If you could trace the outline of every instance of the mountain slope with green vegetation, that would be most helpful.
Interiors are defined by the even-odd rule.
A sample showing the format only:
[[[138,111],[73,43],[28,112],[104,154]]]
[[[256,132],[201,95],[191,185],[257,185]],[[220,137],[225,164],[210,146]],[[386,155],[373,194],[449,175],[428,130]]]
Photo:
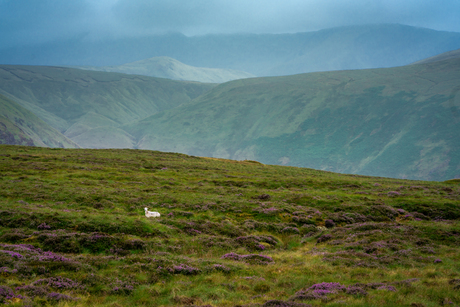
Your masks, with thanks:
[[[344,71],[316,73],[279,77],[237,80],[220,85],[186,105],[160,113],[124,127],[130,134],[137,138],[139,148],[179,152],[189,154],[242,160],[249,159],[271,164],[282,164],[349,173],[415,179],[443,180],[460,177],[460,114],[459,94],[460,74],[460,58],[426,64],[383,69]]]
[[[47,124],[31,112],[22,107],[18,104],[4,96],[0,95],[0,144],[2,144],[36,146],[51,147],[74,148],[78,148],[78,145]]]
[[[108,129],[117,127],[146,117],[154,114],[189,102],[215,85],[192,82],[182,82],[151,77],[116,73],[100,72],[58,67],[0,65],[0,93],[12,99],[36,115],[53,128],[72,139],[78,137],[78,145],[82,147],[94,147],[101,148],[115,146],[127,147],[129,137],[126,132],[119,129],[111,129],[109,138],[99,143],[100,128]]]
[[[295,307],[320,306],[455,306],[460,304],[460,181],[434,182],[346,175],[294,167],[264,165],[253,161],[234,161],[141,150],[57,149],[0,145],[0,302],[16,306],[214,306]],[[162,214],[157,218],[146,218],[144,207]]]
[[[222,83],[233,80],[247,78],[255,77],[254,75],[241,71],[232,70],[228,69],[210,68],[195,67],[187,65],[169,57],[155,57],[138,61],[117,66],[111,66],[93,67],[89,66],[83,67],[75,67],[81,69],[90,70],[142,75],[176,80],[195,81],[207,83]]]

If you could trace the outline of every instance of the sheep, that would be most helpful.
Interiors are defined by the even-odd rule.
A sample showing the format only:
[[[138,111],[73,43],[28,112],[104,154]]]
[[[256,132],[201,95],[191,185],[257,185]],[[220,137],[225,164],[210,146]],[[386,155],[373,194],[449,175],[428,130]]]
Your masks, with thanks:
[[[160,217],[160,213],[156,212],[148,211],[148,208],[147,207],[143,208],[145,209],[145,216],[148,217]]]

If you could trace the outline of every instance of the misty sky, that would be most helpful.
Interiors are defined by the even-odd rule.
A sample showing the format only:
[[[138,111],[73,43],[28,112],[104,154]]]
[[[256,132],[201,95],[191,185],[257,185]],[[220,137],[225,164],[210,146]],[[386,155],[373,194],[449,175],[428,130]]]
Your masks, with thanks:
[[[0,0],[0,48],[23,44],[40,42],[69,37],[82,37],[93,40],[108,37],[112,38],[155,34],[169,32],[180,32],[189,36],[213,33],[273,33],[304,32],[346,25],[381,23],[397,23],[440,30],[460,32],[460,0],[275,0]]]

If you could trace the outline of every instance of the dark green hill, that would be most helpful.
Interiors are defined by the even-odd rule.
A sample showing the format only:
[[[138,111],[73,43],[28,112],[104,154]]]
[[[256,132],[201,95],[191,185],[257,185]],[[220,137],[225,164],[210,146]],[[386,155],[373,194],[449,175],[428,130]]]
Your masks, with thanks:
[[[146,117],[159,112],[187,103],[215,85],[192,82],[182,82],[150,77],[116,73],[100,72],[58,67],[30,66],[19,66],[1,65],[0,70],[0,93],[16,101],[22,106],[35,114],[52,127],[72,139],[77,138],[79,146],[102,148],[116,146],[126,147],[131,137],[119,129],[111,129],[101,141],[100,137],[101,129],[93,132],[92,129],[100,128],[114,128]]]
[[[299,166],[339,172],[414,179],[443,180],[460,176],[460,106],[458,102],[460,78],[460,59],[385,69],[362,70],[314,73],[282,77],[260,78],[233,81],[218,86],[189,104],[157,114],[127,127],[127,131],[137,138],[139,148],[181,152],[193,155],[256,160],[266,163]]]
[[[460,48],[460,33],[448,32],[395,24],[381,24],[341,27],[311,32],[288,34],[220,34],[190,37],[180,34],[172,34],[124,39],[107,39],[103,41],[95,41],[82,37],[45,43],[41,45],[21,46],[8,49],[0,49],[0,63],[7,64],[47,65],[110,66],[133,62],[153,57],[168,56],[188,65],[199,67],[207,67],[231,69],[243,71],[259,76],[296,74],[317,71],[387,67],[406,65],[441,53]]]
[[[31,112],[22,107],[10,99],[0,94],[0,144],[19,145],[50,147],[75,148],[79,146],[60,133],[55,129],[51,127]]]

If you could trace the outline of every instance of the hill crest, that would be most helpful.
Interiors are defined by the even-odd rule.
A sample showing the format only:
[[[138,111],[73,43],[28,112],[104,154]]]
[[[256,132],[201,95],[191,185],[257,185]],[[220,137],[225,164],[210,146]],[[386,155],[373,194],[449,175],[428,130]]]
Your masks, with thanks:
[[[89,66],[75,67],[81,69],[90,70],[141,75],[185,81],[194,81],[208,83],[222,83],[233,80],[247,78],[255,77],[254,75],[241,71],[229,69],[196,67],[191,66],[169,57],[162,56],[160,57],[154,57],[129,63],[124,64],[117,66],[111,66],[93,67]]]

